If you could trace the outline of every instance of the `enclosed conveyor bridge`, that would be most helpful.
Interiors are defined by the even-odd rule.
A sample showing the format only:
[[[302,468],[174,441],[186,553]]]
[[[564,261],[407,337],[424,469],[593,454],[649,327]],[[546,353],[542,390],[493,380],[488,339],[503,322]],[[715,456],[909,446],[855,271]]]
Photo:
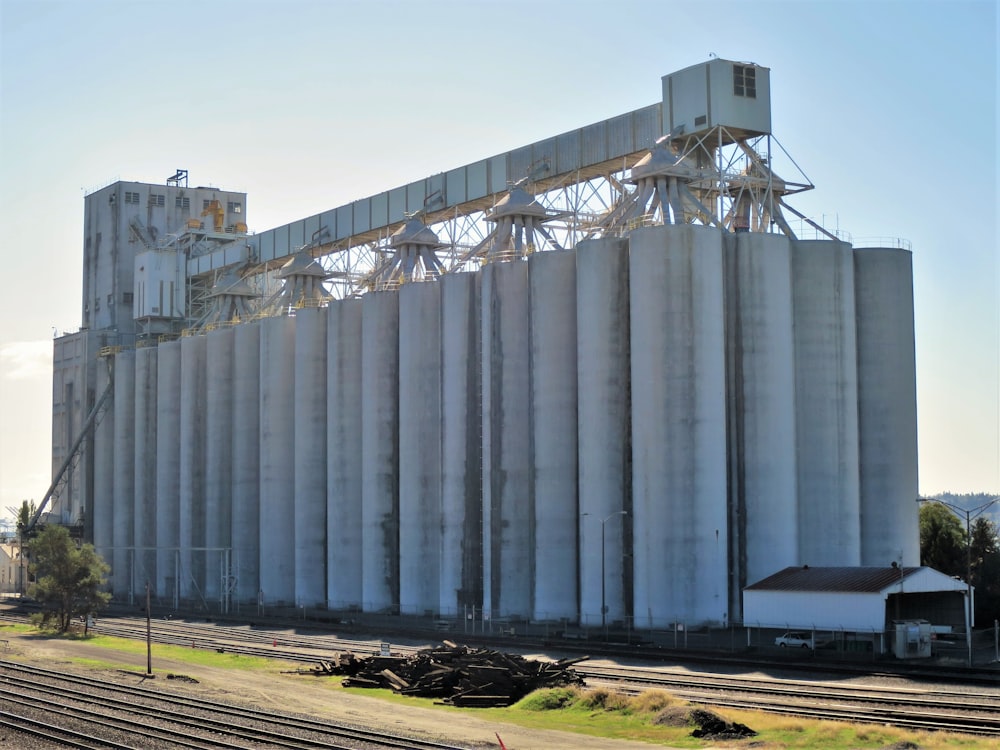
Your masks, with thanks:
[[[752,64],[716,59],[662,77],[663,101],[371,196],[225,245],[187,260],[187,276],[193,280],[239,265],[254,273],[276,269],[302,249],[317,257],[326,256],[332,284],[340,296],[353,296],[374,287],[365,284],[366,275],[390,259],[389,237],[408,220],[418,217],[428,226],[451,221],[452,226],[437,233],[451,245],[451,258],[444,257],[445,271],[471,269],[466,265],[483,239],[461,219],[476,216],[481,219],[514,187],[524,187],[564,219],[564,246],[608,232],[607,221],[601,221],[633,189],[625,173],[663,141],[685,159],[685,168],[697,171],[700,198],[720,223],[744,194],[733,189],[746,174],[721,152],[728,145],[742,159],[748,141],[766,138],[769,155],[771,131],[768,69]],[[812,184],[780,181],[783,193],[812,188]],[[699,211],[695,221],[706,221]]]

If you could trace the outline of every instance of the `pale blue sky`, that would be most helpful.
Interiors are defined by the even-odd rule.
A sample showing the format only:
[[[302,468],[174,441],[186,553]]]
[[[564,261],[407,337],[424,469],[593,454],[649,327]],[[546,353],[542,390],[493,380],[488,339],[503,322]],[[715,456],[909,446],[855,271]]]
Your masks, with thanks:
[[[549,1],[186,2],[0,0],[0,240],[4,285],[0,306],[0,512],[26,498],[39,499],[49,483],[50,366],[52,329],[75,330],[80,321],[83,194],[116,178],[161,183],[178,168],[189,169],[192,183],[246,191],[248,224],[257,231],[659,101],[661,75],[707,60],[711,54],[770,67],[773,132],[818,189],[789,199],[798,210],[859,237],[896,236],[912,241],[915,273],[921,493],[1000,491],[1000,273],[997,214],[997,2],[864,1],[728,2]]]

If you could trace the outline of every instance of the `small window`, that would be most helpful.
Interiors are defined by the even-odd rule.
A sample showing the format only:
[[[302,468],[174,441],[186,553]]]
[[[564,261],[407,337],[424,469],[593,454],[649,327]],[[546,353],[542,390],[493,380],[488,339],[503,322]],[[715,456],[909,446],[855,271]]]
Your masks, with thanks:
[[[241,202],[234,202],[230,201],[228,204],[228,212],[238,214],[242,212],[242,206]]]
[[[190,198],[185,196],[177,195],[175,198],[175,208],[190,209]]]
[[[152,206],[162,207],[165,206],[165,196],[163,195],[150,194],[149,199],[149,205]]]
[[[125,203],[128,204],[136,204],[136,205],[140,203],[140,197],[138,192],[125,191]]]
[[[752,66],[734,65],[733,69],[734,73],[734,95],[750,98],[756,98],[755,68]]]

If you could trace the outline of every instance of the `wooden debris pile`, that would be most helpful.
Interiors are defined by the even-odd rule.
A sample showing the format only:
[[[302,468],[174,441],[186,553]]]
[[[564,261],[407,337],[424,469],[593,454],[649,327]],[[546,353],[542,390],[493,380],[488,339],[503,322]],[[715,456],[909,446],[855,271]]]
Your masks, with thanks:
[[[359,659],[352,654],[340,654],[332,661],[321,663],[312,673],[344,675],[343,686],[349,687],[389,688],[400,694],[437,698],[446,704],[468,707],[498,707],[511,705],[536,689],[583,683],[583,679],[569,667],[588,657],[552,662],[543,662],[487,649],[472,649],[446,640],[442,647],[422,650],[411,656],[373,656]]]

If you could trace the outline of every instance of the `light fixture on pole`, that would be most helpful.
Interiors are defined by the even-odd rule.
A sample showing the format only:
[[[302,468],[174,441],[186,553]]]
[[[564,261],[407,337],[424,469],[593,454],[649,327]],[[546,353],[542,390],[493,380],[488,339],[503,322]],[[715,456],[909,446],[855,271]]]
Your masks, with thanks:
[[[966,584],[967,612],[966,635],[968,655],[968,666],[973,667],[972,627],[973,623],[973,607],[971,578],[972,574],[972,548],[971,521],[980,516],[991,506],[998,502],[1000,498],[996,498],[976,508],[966,509],[936,498],[916,498],[917,503],[934,502],[946,507],[960,518],[964,515],[966,523]]]
[[[627,510],[622,510],[611,513],[601,520],[601,626],[603,630],[606,626],[606,616],[607,612],[606,597],[606,524],[608,521],[617,516],[624,516],[628,514]],[[580,516],[588,516],[590,513],[585,512]]]

